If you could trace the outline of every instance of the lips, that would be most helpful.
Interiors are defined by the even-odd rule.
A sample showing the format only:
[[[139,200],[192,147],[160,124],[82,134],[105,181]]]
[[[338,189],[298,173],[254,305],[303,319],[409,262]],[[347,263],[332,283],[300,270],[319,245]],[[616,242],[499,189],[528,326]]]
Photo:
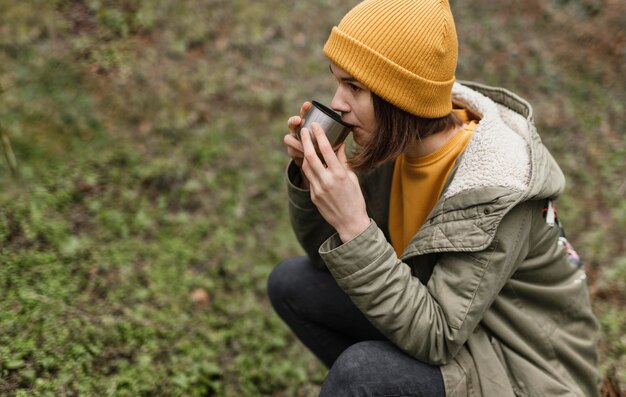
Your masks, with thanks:
[[[342,118],[342,121],[346,124],[348,124],[351,130],[357,127],[357,126]]]

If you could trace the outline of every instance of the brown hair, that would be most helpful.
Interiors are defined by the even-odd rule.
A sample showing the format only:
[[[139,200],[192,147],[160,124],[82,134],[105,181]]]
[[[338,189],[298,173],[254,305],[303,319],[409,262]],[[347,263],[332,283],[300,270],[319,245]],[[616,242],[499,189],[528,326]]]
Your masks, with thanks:
[[[362,147],[358,147],[349,161],[350,165],[354,170],[363,171],[394,159],[398,156],[410,145],[418,140],[434,134],[452,129],[462,125],[460,118],[455,113],[439,118],[425,118],[411,114],[391,104],[372,92],[373,105],[375,117],[378,124],[378,129],[368,144]]]

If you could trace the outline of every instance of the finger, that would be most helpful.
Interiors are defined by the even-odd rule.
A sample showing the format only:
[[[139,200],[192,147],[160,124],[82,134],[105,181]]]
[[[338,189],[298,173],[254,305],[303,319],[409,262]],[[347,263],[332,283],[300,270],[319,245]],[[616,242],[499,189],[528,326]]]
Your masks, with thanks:
[[[339,166],[340,164],[334,151],[324,131],[318,123],[313,123],[311,127],[318,147],[326,165],[330,168]]]
[[[293,147],[288,147],[287,150],[287,154],[292,158],[297,158],[301,159],[304,158],[304,152],[301,151],[297,149],[291,148]]]
[[[285,140],[287,147],[287,155],[300,167],[302,166],[304,155],[301,142],[294,137],[290,135],[286,135]]]
[[[309,165],[314,176],[319,179],[325,170],[325,168],[318,156],[312,141],[312,136],[310,130],[307,128],[303,128],[300,134],[303,146],[304,152],[304,161]],[[310,181],[316,178],[312,178],[307,175]]]
[[[301,107],[300,112],[300,117],[304,117],[304,114],[309,110],[312,105],[312,103],[308,101],[305,101]]]
[[[348,158],[347,160],[346,149],[345,144],[341,144],[337,151],[337,157],[339,161],[344,167],[349,169]]]
[[[303,147],[302,143],[296,136],[289,134],[288,134],[284,136],[284,142],[288,147],[303,153]]]
[[[288,119],[288,127],[290,130],[291,134],[295,136],[296,134],[296,129],[302,124],[303,120],[300,116],[293,116]]]

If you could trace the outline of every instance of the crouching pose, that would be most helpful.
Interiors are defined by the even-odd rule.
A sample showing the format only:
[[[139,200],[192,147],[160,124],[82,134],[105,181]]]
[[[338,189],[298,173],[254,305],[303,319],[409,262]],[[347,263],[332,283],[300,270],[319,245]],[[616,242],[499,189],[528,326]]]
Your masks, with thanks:
[[[268,280],[269,297],[276,311],[298,337],[330,369],[320,391],[325,396],[599,396],[596,362],[597,323],[592,313],[583,269],[568,259],[566,247],[559,243],[559,226],[551,203],[564,189],[564,176],[536,132],[530,104],[506,90],[472,83],[456,83],[457,35],[447,0],[365,0],[350,11],[332,31],[323,49],[338,87],[330,106],[351,126],[356,150],[348,156],[343,145],[335,153],[318,124],[301,131],[299,140],[295,133],[310,102],[288,121],[290,132],[284,139],[291,161],[287,170],[289,209],[293,230],[308,256],[288,259],[277,267]]]

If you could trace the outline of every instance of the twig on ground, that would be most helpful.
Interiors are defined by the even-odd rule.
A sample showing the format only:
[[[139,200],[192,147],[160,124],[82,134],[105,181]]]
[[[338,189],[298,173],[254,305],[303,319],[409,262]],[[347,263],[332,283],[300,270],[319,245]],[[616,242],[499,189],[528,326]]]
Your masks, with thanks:
[[[2,145],[3,150],[6,161],[13,177],[16,178],[18,177],[17,168],[17,164],[14,153],[13,153],[10,141],[8,136],[5,132],[1,124],[0,125],[0,141]],[[6,90],[0,83],[0,94],[4,93]]]

